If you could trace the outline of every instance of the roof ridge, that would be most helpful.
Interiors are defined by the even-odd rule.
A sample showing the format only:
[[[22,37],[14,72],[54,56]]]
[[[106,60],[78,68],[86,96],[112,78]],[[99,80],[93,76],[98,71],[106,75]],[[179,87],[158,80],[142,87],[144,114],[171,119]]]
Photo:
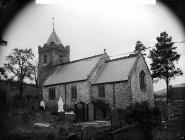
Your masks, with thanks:
[[[96,57],[103,55],[104,54],[97,54],[99,55],[95,55],[88,57],[82,58],[68,62],[59,64],[55,66],[61,65],[73,63],[83,60],[84,60]]]
[[[106,62],[118,61],[116,60],[118,60],[131,58],[136,57],[139,55],[137,54],[133,54],[135,55],[131,55],[117,58],[113,59],[109,61]]]

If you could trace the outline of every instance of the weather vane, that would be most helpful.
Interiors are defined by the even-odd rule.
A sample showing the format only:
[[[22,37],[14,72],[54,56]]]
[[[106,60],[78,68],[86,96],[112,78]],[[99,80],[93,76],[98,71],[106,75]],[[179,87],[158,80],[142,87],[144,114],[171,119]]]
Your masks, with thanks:
[[[53,31],[54,29],[54,19],[56,18],[52,17],[53,25]]]

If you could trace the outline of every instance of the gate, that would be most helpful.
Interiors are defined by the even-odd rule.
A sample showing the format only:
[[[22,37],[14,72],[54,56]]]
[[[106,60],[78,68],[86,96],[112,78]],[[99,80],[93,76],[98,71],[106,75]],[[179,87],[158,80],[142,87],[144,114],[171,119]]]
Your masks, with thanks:
[[[76,103],[75,106],[75,113],[77,122],[81,122],[85,121],[85,103],[84,103],[80,101],[81,102]]]
[[[91,102],[87,103],[87,111],[88,109],[87,113],[88,121],[94,121],[95,119],[95,104],[92,100]]]

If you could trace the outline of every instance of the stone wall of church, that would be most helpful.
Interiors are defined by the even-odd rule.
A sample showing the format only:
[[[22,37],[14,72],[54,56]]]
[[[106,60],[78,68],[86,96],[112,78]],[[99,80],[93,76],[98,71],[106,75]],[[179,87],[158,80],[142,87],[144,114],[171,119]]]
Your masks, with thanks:
[[[58,102],[60,96],[62,97],[64,104],[65,102],[68,108],[73,108],[73,105],[79,101],[86,102],[88,102],[90,98],[90,86],[88,82],[87,81],[83,81],[81,82],[75,82],[66,84],[56,85],[45,87],[43,87],[43,97],[45,101],[47,106],[57,106],[57,102]],[[56,97],[55,100],[50,100],[49,97],[49,89],[51,88],[55,88],[55,93]],[[77,90],[77,99],[72,99],[71,96],[72,95],[71,92],[71,88],[72,86],[76,86]]]
[[[99,97],[98,89],[98,85],[95,85],[92,87],[93,91],[92,89],[93,94],[92,92],[92,97],[97,98],[95,99],[100,99],[104,100],[109,103],[110,107],[113,108],[114,108],[114,101],[115,103],[115,107],[118,108],[124,109],[130,104],[131,98],[130,89],[128,81],[124,82],[120,82],[112,83],[108,83],[104,84],[105,88],[105,97]],[[115,95],[115,101],[114,98],[114,93]]]
[[[138,61],[132,70],[131,81],[130,80],[131,85],[132,99],[133,102],[137,102],[148,101],[150,102],[150,105],[154,105],[153,87],[153,81],[148,69],[145,62],[144,63],[144,59],[140,56],[137,61]],[[141,90],[140,87],[139,73],[141,72],[142,69],[145,73],[146,77],[146,90]]]
[[[115,84],[115,93],[116,97],[115,95],[116,99],[116,107],[119,108],[125,109],[131,102],[131,98],[130,87],[128,81],[127,82],[123,82]]]

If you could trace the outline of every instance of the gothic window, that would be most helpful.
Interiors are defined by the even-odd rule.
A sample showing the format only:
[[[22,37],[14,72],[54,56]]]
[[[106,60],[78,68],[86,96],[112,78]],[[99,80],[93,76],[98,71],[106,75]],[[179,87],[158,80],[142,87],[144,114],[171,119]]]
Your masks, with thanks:
[[[43,58],[43,62],[44,64],[47,63],[47,55],[44,55]]]
[[[77,99],[77,90],[76,86],[72,86],[71,89],[71,99]]]
[[[146,88],[146,76],[144,71],[142,70],[139,75],[140,84],[140,88],[141,90],[145,90]]]
[[[51,100],[55,100],[55,88],[50,88],[49,91],[49,99]]]
[[[98,91],[99,97],[105,97],[105,86],[103,85],[99,85],[98,87]]]

